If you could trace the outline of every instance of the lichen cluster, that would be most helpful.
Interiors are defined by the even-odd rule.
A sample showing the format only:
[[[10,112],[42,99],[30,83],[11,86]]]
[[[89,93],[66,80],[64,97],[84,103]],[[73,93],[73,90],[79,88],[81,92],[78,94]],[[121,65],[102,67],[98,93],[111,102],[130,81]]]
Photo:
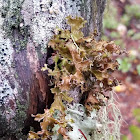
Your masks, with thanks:
[[[119,47],[112,42],[101,41],[97,41],[93,38],[98,35],[95,33],[85,38],[81,30],[84,26],[86,22],[83,18],[79,17],[73,18],[69,16],[67,18],[67,22],[71,28],[70,30],[64,30],[58,29],[57,32],[47,45],[55,51],[50,59],[54,65],[54,68],[51,69],[46,63],[42,69],[43,71],[48,70],[49,75],[51,79],[51,85],[54,87],[50,89],[54,96],[54,101],[52,104],[50,109],[45,109],[45,113],[41,114],[33,115],[35,118],[35,120],[40,122],[41,129],[42,130],[36,133],[31,131],[29,133],[29,139],[47,139],[47,138],[55,140],[56,139],[64,139],[71,140],[86,139],[90,140],[95,131],[99,131],[102,126],[100,119],[97,118],[98,111],[107,104],[109,98],[107,93],[112,91],[112,87],[116,86],[118,83],[116,79],[110,75],[111,73],[118,69],[118,63],[116,59],[116,55],[119,55],[121,52]]]
[[[12,43],[13,48],[16,49],[16,52],[19,52],[27,47],[26,46],[28,40],[29,32],[28,33],[29,27],[27,26],[25,26],[23,18],[21,13],[22,5],[24,1],[25,0],[2,0],[2,2],[1,2],[3,6],[2,7],[0,11],[2,18],[4,18],[3,27],[4,32],[5,30],[5,36],[9,38],[10,38],[10,39]]]

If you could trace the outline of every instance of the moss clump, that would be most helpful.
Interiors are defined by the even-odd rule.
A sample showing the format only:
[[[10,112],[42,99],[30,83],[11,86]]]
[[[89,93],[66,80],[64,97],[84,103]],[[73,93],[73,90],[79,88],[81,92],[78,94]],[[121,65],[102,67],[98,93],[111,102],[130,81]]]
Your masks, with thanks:
[[[24,122],[26,118],[26,116],[27,106],[19,103],[20,102],[17,102],[17,106],[16,113],[15,117],[9,122],[8,123],[6,119],[2,114],[1,116],[2,112],[0,112],[0,129],[1,127],[0,135],[0,139],[3,140],[11,138],[18,139],[27,139],[27,136],[23,135],[22,130],[24,126]]]
[[[126,5],[125,8],[126,12],[130,17],[134,17],[138,19],[140,19],[140,6],[135,4],[131,5]]]
[[[5,117],[1,115],[2,113],[0,110],[0,130],[1,128],[0,134],[0,138],[4,137],[6,134],[8,130],[8,125],[6,119],[7,118],[3,118]]]
[[[132,37],[133,40],[139,40],[140,38],[140,33],[135,33]]]
[[[27,112],[27,105],[22,105],[24,104],[17,101],[16,104],[17,105],[15,119],[14,117],[14,121],[16,121],[17,128],[15,130],[14,134],[15,134],[17,139],[24,138],[27,136],[23,135],[22,130],[24,127],[24,120],[25,122],[27,115],[26,117],[27,113],[26,110]]]
[[[23,0],[6,0],[8,1],[3,1],[3,6],[1,12],[1,14],[4,19],[3,27],[5,32],[6,32],[6,34],[12,41],[13,47],[16,48],[17,51],[19,51],[23,49],[25,49],[27,43],[28,37],[28,27],[26,26],[24,26],[24,20],[22,18],[21,11],[22,3],[25,1]]]
[[[107,8],[104,15],[103,24],[104,30],[105,28],[110,29],[116,29],[119,23],[118,24],[117,17],[117,8],[111,3],[107,5],[110,7]]]

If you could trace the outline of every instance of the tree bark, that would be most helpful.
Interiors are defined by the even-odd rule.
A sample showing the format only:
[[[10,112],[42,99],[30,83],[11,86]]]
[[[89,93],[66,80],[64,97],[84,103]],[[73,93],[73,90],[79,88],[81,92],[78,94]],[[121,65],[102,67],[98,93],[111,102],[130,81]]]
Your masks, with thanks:
[[[48,86],[48,80],[47,73],[41,71],[41,67],[46,63],[46,59],[49,54],[46,49],[47,43],[53,35],[53,31],[58,27],[63,29],[68,28],[65,21],[65,18],[70,15],[74,16],[81,16],[88,21],[83,31],[85,35],[92,34],[95,28],[99,35],[97,39],[100,39],[101,34],[102,30],[102,21],[106,0],[0,0],[0,7],[1,11],[0,20],[0,130],[0,139],[6,140],[14,139],[12,140],[21,139],[26,139],[27,134],[32,126],[36,131],[38,128],[38,123],[33,122],[31,115],[32,114],[42,113],[44,108],[49,107],[53,99]]]

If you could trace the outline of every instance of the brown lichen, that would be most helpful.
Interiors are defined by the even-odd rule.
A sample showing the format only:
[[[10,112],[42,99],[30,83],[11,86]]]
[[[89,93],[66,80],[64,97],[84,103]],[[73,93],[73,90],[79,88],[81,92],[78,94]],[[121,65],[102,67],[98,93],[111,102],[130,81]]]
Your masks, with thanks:
[[[94,37],[94,34],[85,38],[81,30],[86,22],[80,17],[76,17],[75,19],[68,17],[66,22],[71,26],[71,30],[58,30],[58,34],[56,34],[48,44],[55,52],[53,57],[52,55],[52,59],[54,63],[54,69],[48,68],[46,64],[42,70],[48,70],[49,75],[52,77],[52,83],[54,87],[51,90],[54,95],[54,101],[51,106],[50,110],[47,110],[50,116],[48,118],[48,114],[38,114],[34,116],[36,120],[44,119],[40,124],[42,131],[37,133],[42,137],[48,137],[53,134],[52,129],[54,126],[54,124],[59,124],[60,128],[57,132],[61,134],[65,137],[67,135],[61,132],[61,127],[66,131],[67,122],[65,119],[65,113],[67,105],[72,102],[76,102],[77,98],[74,95],[72,99],[71,97],[72,91],[77,88],[79,89],[78,94],[78,99],[86,93],[89,95],[84,99],[83,104],[85,105],[85,109],[89,112],[95,109],[99,110],[101,106],[105,105],[106,98],[105,93],[110,90],[112,90],[112,87],[116,85],[112,84],[116,83],[116,79],[110,76],[110,73],[114,72],[118,67],[118,63],[114,56],[114,55],[119,55],[121,52],[119,47],[114,44],[114,42],[96,41]],[[53,117],[56,110],[60,112],[57,119]],[[51,128],[51,134],[47,129],[48,127]],[[36,137],[36,133],[35,136],[31,131],[32,136]],[[48,119],[42,118],[42,115],[47,118]],[[112,81],[111,85],[110,83],[111,79]]]

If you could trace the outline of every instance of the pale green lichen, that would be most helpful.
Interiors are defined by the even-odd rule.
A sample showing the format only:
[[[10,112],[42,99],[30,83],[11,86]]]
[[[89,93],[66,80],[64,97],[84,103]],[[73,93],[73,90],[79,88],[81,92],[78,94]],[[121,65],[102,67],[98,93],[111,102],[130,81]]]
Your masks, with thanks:
[[[121,132],[120,134],[120,129],[122,121],[122,118],[121,113],[118,107],[117,106],[118,103],[117,102],[115,98],[114,97],[115,93],[112,91],[111,91],[109,96],[110,98],[106,104],[106,106],[104,106],[99,110],[98,115],[99,121],[102,125],[101,129],[100,130],[101,133],[100,134],[97,130],[94,134],[95,139],[104,140],[120,140]],[[110,118],[111,116],[112,118],[112,119]]]
[[[80,104],[76,104],[70,107],[73,107],[71,108],[67,108],[66,117],[65,117],[68,121],[68,125],[73,128],[73,130],[68,132],[67,135],[69,136],[70,140],[79,140],[77,139],[85,140],[85,139],[82,134],[83,133],[86,137],[88,140],[92,140],[92,135],[88,135],[91,134],[96,130],[101,128],[99,127],[103,127],[102,126],[98,120],[97,117],[97,110],[93,110],[88,117],[86,114],[86,110],[84,106]],[[73,121],[70,121],[71,120]]]
[[[57,27],[61,28],[65,28],[66,26],[64,20],[68,15],[80,16],[80,7],[82,3],[83,2],[79,0],[75,1],[71,0],[61,1],[61,2],[58,0],[43,0],[40,2],[37,0],[33,0],[33,12],[35,15],[33,19],[32,18],[31,29],[31,36],[33,37],[33,41],[38,45],[39,50],[41,50],[41,53],[45,54],[46,52],[46,45],[51,38],[53,34],[54,29]]]
[[[21,10],[22,4],[24,1],[25,0],[6,0],[8,1],[3,1],[3,6],[1,12],[1,14],[4,19],[3,28],[6,34],[6,36],[10,38],[12,42],[13,47],[16,48],[17,52],[23,49],[25,49],[27,43],[28,37],[28,27],[26,26],[24,26],[24,21],[21,14]]]

